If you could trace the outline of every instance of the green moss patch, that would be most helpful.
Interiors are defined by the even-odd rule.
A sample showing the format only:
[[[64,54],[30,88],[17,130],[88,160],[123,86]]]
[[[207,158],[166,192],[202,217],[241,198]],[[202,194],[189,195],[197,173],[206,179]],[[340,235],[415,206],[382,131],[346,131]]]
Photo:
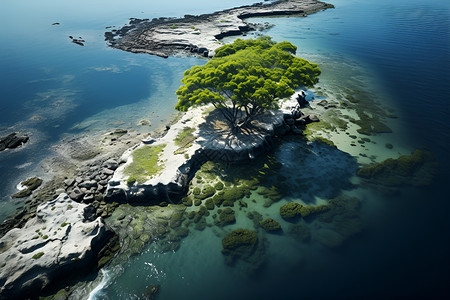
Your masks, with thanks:
[[[387,125],[383,123],[377,115],[371,114],[370,115],[365,112],[361,110],[357,109],[356,111],[358,115],[359,119],[360,120],[354,120],[353,122],[359,126],[361,127],[357,130],[358,133],[366,135],[373,135],[381,133],[391,133],[392,131]]]
[[[177,137],[174,139],[175,145],[180,147],[183,148],[189,147],[195,139],[195,137],[193,134],[193,133],[195,130],[195,128],[185,127],[182,131],[178,133]]]
[[[32,256],[33,259],[38,259],[44,255],[44,252],[40,252]]]
[[[125,168],[124,173],[126,175],[133,176],[137,182],[142,183],[144,182],[163,169],[164,166],[159,163],[159,156],[163,150],[166,145],[164,143],[163,145],[153,146],[147,146],[140,148],[136,150],[132,153],[133,162]]]
[[[136,182],[136,178],[134,176],[130,176],[127,180],[127,185],[129,186],[133,186]]]

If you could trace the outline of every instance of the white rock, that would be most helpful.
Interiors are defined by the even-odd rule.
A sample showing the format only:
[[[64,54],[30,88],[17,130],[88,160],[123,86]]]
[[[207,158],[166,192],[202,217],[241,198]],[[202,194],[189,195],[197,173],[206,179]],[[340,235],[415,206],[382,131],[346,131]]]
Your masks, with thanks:
[[[67,271],[74,268],[90,268],[89,264],[97,261],[91,260],[98,254],[93,252],[93,246],[98,252],[111,236],[111,231],[107,228],[102,219],[98,218],[91,222],[87,221],[84,216],[84,210],[87,205],[73,201],[63,192],[54,200],[42,204],[37,208],[36,217],[28,221],[23,228],[16,228],[9,231],[0,241],[0,299],[22,298],[28,296],[31,291],[35,296],[43,288],[53,283],[59,279],[67,277],[73,273]]]

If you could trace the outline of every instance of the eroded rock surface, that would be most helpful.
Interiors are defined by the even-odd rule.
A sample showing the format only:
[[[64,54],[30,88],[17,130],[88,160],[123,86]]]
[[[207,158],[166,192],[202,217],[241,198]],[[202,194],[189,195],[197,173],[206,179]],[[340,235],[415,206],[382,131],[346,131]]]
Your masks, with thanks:
[[[29,220],[22,229],[16,228],[11,230],[0,239],[0,295],[0,299],[20,299],[39,294],[39,291],[57,286],[60,280],[68,280],[73,274],[78,273],[73,270],[84,271],[89,271],[97,266],[98,254],[114,234],[105,224],[102,218],[96,218],[92,213],[90,206],[72,201],[64,192],[56,199],[39,205],[35,217]]]

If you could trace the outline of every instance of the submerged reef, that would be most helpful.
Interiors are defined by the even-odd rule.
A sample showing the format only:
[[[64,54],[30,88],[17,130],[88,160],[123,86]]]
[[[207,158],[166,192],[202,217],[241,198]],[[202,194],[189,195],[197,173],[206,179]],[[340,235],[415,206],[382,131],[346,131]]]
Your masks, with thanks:
[[[285,219],[289,219],[294,218],[300,215],[301,215],[301,211],[302,205],[298,203],[294,202],[290,202],[280,207],[280,215]]]
[[[364,226],[360,216],[360,210],[361,202],[358,198],[342,195],[328,201],[328,209],[317,214],[315,219],[310,226],[314,229],[311,234],[312,235],[312,239],[327,247],[334,248],[341,246],[343,242],[361,232]]]
[[[259,222],[259,225],[265,230],[269,232],[279,231],[281,229],[281,225],[276,221],[270,218],[268,218],[264,220]]]
[[[396,159],[389,158],[379,163],[363,166],[358,170],[357,175],[362,178],[370,180],[370,182],[392,187],[395,186],[406,185],[417,186],[417,187],[429,185],[433,182],[437,166],[437,164],[432,153],[424,150],[414,150],[411,155],[403,155]]]
[[[233,231],[229,234],[223,238],[222,243],[224,250],[230,250],[243,246],[252,246],[256,244],[258,238],[256,232],[246,229],[238,229]]]
[[[225,264],[232,265],[240,264],[246,272],[252,273],[256,271],[261,267],[265,260],[265,239],[260,236],[254,231],[246,229],[236,229],[223,238],[222,243],[223,248],[222,252],[225,258]]]

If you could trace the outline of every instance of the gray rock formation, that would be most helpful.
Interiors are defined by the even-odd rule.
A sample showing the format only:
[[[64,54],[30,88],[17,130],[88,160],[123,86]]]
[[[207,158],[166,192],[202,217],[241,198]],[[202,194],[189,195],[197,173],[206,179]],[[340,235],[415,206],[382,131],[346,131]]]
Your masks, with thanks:
[[[8,135],[3,137],[0,137],[0,151],[2,151],[8,148],[12,149],[21,146],[26,143],[29,139],[29,137],[25,135],[23,136],[17,136],[17,133],[12,133]]]
[[[240,35],[256,28],[254,24],[247,23],[245,20],[252,17],[273,16],[298,15],[304,16],[334,6],[315,0],[282,0],[269,3],[257,3],[253,5],[239,7],[200,16],[185,15],[184,18],[156,18],[152,20],[130,18],[130,24],[125,26],[120,29],[105,33],[105,38],[112,47],[131,52],[140,53],[146,53],[163,57],[167,57],[181,51],[205,57],[214,57],[216,49],[223,45],[218,41],[224,37]]]
[[[72,201],[66,194],[61,194],[56,199],[39,205],[35,217],[29,220],[23,228],[16,228],[11,230],[0,239],[0,299],[20,299],[38,295],[40,291],[57,286],[61,279],[65,280],[80,272],[88,272],[97,266],[97,255],[114,234],[105,224],[101,218],[95,218],[95,214],[90,206]]]

